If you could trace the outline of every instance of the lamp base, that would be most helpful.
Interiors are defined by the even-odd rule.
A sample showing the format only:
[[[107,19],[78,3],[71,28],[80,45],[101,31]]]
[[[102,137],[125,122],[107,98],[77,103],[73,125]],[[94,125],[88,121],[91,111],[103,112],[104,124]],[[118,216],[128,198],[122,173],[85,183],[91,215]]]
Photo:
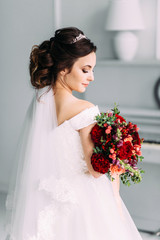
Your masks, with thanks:
[[[131,32],[127,31],[122,31],[117,33],[114,38],[114,47],[115,53],[119,60],[120,59],[125,61],[129,61],[133,59],[136,53],[136,52],[138,45],[138,40],[136,35]]]

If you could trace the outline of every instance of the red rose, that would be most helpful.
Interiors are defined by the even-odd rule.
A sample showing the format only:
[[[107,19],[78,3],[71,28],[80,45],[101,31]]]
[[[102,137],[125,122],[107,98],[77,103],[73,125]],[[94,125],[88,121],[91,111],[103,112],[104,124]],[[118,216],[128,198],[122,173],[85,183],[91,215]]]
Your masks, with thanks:
[[[126,122],[126,120],[121,116],[117,114],[115,114],[116,119],[117,118],[115,122],[121,122],[119,123]]]
[[[112,145],[111,139],[112,141],[112,137],[111,133],[106,135],[106,139],[104,140],[106,140],[105,144],[101,146],[104,151],[107,151],[108,149],[108,144],[111,144]]]
[[[95,144],[100,145],[102,145],[101,139],[102,135],[104,140],[104,129],[96,124],[95,125],[92,129],[91,132],[91,138]]]
[[[130,141],[125,141],[127,142],[124,142],[122,147],[120,147],[118,153],[118,157],[122,160],[124,160],[130,158],[132,155],[132,150],[134,149]]]
[[[111,133],[107,135],[106,138],[106,144],[111,141],[112,137]]]
[[[107,173],[110,167],[110,165],[109,160],[105,158],[105,156],[101,153],[95,154],[97,153],[93,153],[91,157],[91,163],[93,167],[94,170],[96,171],[105,174],[103,173]]]
[[[125,126],[124,125],[121,131],[122,135],[122,137],[123,139],[127,137],[129,133],[129,129]]]
[[[133,129],[134,125],[132,124],[134,123],[128,122],[127,127],[129,129]]]
[[[134,146],[136,144],[137,145],[141,145],[141,140],[139,136],[138,132],[134,132],[132,135],[133,141]]]

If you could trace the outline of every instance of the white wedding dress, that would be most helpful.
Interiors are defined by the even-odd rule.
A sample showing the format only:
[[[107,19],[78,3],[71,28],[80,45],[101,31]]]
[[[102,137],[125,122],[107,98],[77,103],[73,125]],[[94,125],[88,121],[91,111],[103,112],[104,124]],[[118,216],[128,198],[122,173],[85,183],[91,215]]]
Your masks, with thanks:
[[[19,225],[17,220],[16,225],[18,225],[17,229],[14,233],[10,232],[11,237],[7,239],[24,240],[142,240],[140,235],[131,217],[120,196],[115,196],[113,190],[111,182],[105,174],[96,179],[89,173],[87,173],[87,166],[84,159],[84,155],[78,130],[87,126],[95,122],[94,118],[99,112],[98,105],[84,110],[69,120],[67,120],[60,125],[54,128],[49,134],[49,138],[56,157],[54,164],[50,163],[48,175],[47,174],[34,185],[30,199],[31,211],[27,210],[24,215],[28,217],[35,214],[37,217],[33,223],[32,219],[27,221],[25,217],[19,219]],[[39,204],[38,210],[40,210],[37,215],[37,207],[34,201],[35,196],[33,192],[37,192],[39,198],[41,196],[43,204]],[[40,166],[36,165],[35,175],[38,174]],[[121,204],[121,210],[118,204],[117,197]],[[22,223],[20,219],[23,219],[23,225]],[[18,231],[22,232],[19,235]],[[33,207],[31,203],[35,204]],[[20,207],[23,209],[24,205]],[[32,229],[34,225],[34,230]]]

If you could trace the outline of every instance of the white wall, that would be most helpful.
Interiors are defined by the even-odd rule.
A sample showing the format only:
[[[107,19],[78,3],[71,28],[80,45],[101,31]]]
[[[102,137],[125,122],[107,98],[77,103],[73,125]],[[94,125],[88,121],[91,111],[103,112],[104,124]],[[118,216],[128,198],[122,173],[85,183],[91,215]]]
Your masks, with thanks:
[[[98,104],[105,106],[113,106],[115,101],[117,103],[121,106],[119,107],[132,108],[136,108],[150,110],[154,110],[152,109],[158,110],[158,105],[156,102],[154,95],[154,87],[160,75],[160,65],[155,66],[155,65],[140,64],[122,65],[107,65],[107,62],[97,62],[97,65],[95,69],[95,80],[86,91],[86,97],[91,101]]]

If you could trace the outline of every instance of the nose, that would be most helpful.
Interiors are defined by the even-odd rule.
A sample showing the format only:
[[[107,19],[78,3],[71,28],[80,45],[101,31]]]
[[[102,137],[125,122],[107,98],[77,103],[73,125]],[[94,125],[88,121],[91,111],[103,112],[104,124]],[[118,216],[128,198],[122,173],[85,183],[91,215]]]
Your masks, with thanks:
[[[90,75],[88,78],[89,81],[94,81],[94,73],[92,71]]]

